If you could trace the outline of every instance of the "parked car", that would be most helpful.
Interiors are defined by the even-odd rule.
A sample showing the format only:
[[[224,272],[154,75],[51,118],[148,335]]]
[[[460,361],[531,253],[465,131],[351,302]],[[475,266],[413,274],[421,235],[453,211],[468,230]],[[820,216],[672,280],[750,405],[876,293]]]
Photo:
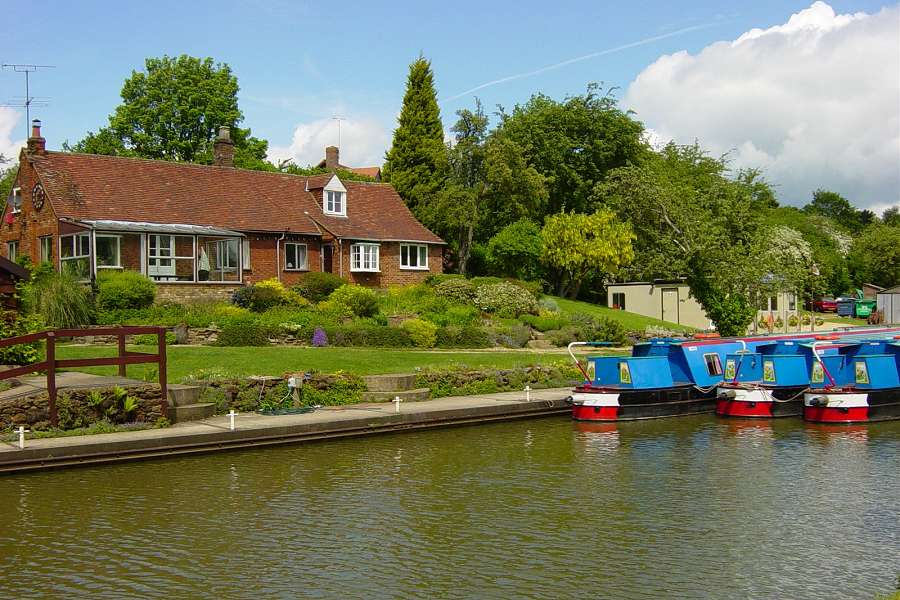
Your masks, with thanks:
[[[816,312],[837,312],[837,301],[832,297],[821,297],[813,301],[813,310]]]

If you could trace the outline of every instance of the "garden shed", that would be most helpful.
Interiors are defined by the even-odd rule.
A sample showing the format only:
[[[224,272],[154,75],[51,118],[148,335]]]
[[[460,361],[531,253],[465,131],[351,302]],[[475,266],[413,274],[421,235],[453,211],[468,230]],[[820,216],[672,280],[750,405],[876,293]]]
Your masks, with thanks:
[[[876,309],[881,312],[885,323],[900,323],[900,285],[883,290],[877,293],[876,300]]]

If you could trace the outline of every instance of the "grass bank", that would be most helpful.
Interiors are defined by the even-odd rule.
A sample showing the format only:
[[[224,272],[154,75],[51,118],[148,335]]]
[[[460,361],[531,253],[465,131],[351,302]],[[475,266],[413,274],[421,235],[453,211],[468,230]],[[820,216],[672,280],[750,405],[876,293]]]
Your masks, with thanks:
[[[630,312],[614,309],[591,303],[566,299],[554,296],[550,296],[557,304],[562,313],[568,315],[576,313],[585,313],[598,318],[603,317],[620,322],[627,331],[644,331],[648,326],[661,327],[672,330],[696,331],[693,328]]]
[[[203,370],[214,370],[223,374],[236,377],[252,375],[280,375],[285,372],[316,370],[326,372],[345,371],[360,375],[406,372],[419,368],[437,368],[461,364],[471,367],[489,366],[499,368],[508,368],[544,364],[567,359],[565,350],[537,352],[524,350],[437,351],[367,348],[311,348],[278,346],[264,347],[236,347],[170,346],[167,351],[169,380],[175,382]],[[60,346],[57,350],[57,358],[81,358],[115,356],[116,348],[111,346]],[[132,365],[127,368],[129,377],[140,379],[146,377],[155,378],[155,365]],[[79,371],[102,375],[116,375],[117,367],[82,367]],[[130,348],[137,351],[153,352],[155,348],[147,346],[136,346]]]

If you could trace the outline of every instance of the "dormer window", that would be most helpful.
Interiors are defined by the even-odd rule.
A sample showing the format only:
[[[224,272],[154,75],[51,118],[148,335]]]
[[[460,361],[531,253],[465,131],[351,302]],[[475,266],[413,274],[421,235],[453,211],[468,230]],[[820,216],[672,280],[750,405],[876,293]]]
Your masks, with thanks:
[[[330,191],[326,190],[326,200],[325,211],[326,213],[343,215],[346,214],[345,207],[345,192],[335,191]]]
[[[324,188],[323,193],[323,212],[327,215],[346,216],[347,206],[346,207],[347,191],[337,176],[333,176],[329,182]]]

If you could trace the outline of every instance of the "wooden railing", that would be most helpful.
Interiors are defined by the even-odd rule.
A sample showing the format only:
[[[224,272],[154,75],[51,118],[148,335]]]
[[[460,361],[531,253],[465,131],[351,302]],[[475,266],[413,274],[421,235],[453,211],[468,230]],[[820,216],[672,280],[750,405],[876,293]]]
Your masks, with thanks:
[[[168,417],[168,392],[167,388],[165,327],[133,326],[131,327],[108,327],[77,329],[60,329],[29,334],[0,340],[0,348],[42,341],[46,341],[45,360],[17,367],[0,372],[0,381],[42,371],[46,373],[49,414],[49,419],[52,427],[58,427],[56,370],[90,366],[118,365],[118,376],[127,377],[127,365],[132,364],[157,363],[158,367],[158,377],[161,390],[161,401],[160,405],[162,416]],[[56,345],[59,338],[68,338],[77,336],[115,336],[118,341],[118,355],[114,357],[63,359],[56,359]],[[126,351],[126,335],[157,334],[157,353]]]

